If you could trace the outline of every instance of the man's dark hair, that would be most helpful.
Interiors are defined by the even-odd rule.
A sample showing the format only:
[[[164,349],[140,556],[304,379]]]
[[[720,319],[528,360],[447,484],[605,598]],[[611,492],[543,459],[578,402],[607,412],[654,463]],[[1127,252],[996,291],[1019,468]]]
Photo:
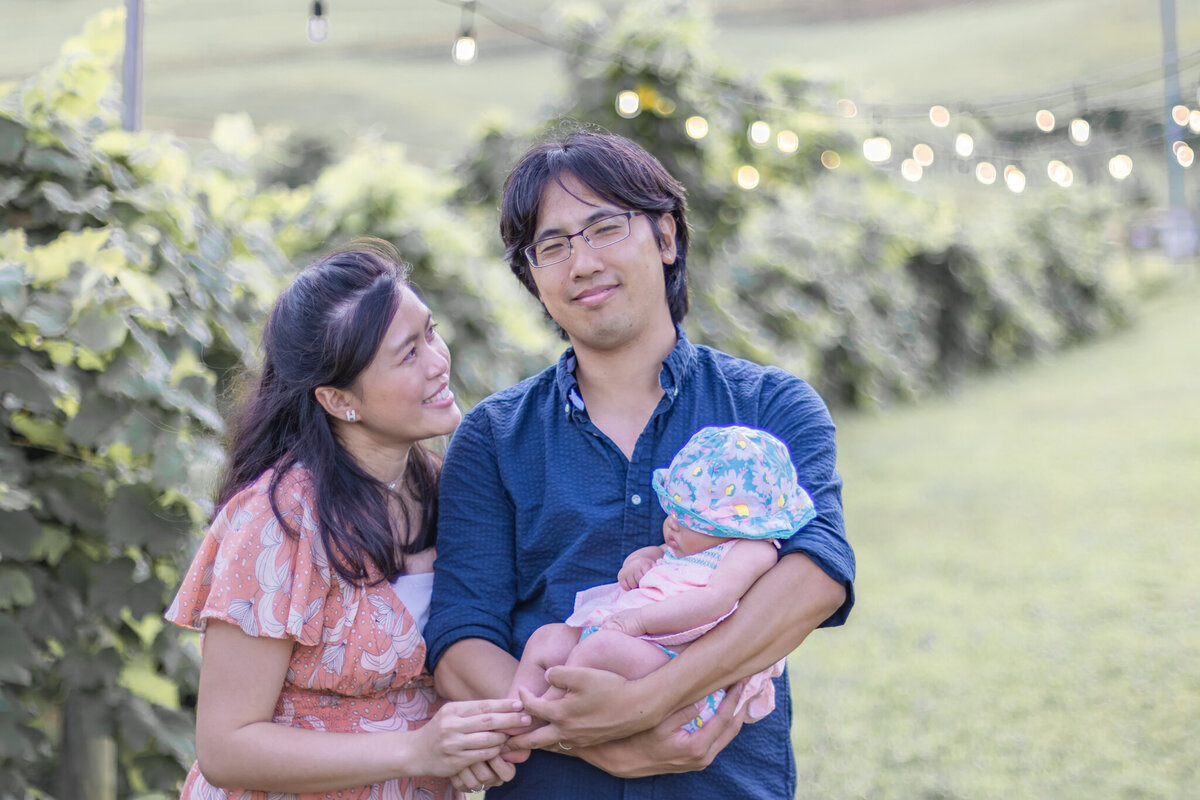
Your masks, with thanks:
[[[533,147],[517,163],[506,180],[502,199],[500,228],[510,268],[528,290],[538,298],[530,265],[521,250],[534,241],[542,196],[551,180],[563,185],[563,173],[570,174],[597,196],[619,207],[646,213],[662,247],[665,243],[656,221],[664,214],[670,213],[675,219],[675,262],[663,265],[667,300],[672,320],[680,324],[688,311],[688,294],[686,260],[688,245],[685,190],[652,155],[635,143],[621,136],[575,129],[565,139],[550,141]]]

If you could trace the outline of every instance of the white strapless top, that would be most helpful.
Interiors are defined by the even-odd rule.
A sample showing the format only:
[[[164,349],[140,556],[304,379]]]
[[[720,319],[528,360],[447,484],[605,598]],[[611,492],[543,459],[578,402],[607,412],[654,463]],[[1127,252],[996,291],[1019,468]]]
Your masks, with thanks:
[[[394,592],[416,621],[419,630],[422,634],[429,617],[430,603],[434,576],[433,572],[400,575],[390,583]]]

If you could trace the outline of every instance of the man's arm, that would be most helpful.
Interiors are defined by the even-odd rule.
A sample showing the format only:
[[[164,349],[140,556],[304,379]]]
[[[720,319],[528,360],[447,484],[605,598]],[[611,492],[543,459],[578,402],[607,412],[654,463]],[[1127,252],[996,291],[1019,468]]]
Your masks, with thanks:
[[[806,637],[844,603],[846,590],[803,554],[786,555],[743,596],[737,612],[688,647],[678,657],[641,679],[630,681],[611,673],[579,667],[556,666],[546,673],[551,684],[567,690],[565,697],[551,701],[526,697],[527,711],[552,723],[510,741],[510,748],[544,748],[561,741],[571,745],[589,745],[629,737],[628,747],[613,750],[606,770],[621,775],[645,760],[645,754],[655,750],[650,741],[666,732],[654,727],[667,716],[706,695],[770,666],[800,645]]]
[[[485,639],[469,638],[453,643],[443,654],[434,671],[435,687],[440,696],[453,700],[500,698],[506,696],[517,668],[518,661],[512,655]]]

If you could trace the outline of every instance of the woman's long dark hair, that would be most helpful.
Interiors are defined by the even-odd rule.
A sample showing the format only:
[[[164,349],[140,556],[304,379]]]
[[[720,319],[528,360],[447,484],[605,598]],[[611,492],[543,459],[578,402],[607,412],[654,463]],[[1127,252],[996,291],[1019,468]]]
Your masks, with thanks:
[[[217,498],[218,510],[268,470],[274,470],[269,487],[270,504],[281,525],[293,536],[298,533],[280,510],[276,496],[280,482],[293,467],[301,466],[311,475],[320,539],[336,571],[349,581],[365,581],[371,563],[389,580],[405,572],[405,553],[417,553],[435,544],[439,457],[418,442],[412,446],[403,478],[410,491],[401,491],[405,504],[417,502],[419,530],[408,532],[409,514],[396,524],[388,510],[389,488],[365,472],[337,440],[326,412],[313,393],[319,387],[349,388],[374,357],[398,307],[407,269],[392,246],[383,240],[360,239],[305,268],[277,300],[263,333],[263,360],[260,374],[250,377],[229,429],[227,469]]]

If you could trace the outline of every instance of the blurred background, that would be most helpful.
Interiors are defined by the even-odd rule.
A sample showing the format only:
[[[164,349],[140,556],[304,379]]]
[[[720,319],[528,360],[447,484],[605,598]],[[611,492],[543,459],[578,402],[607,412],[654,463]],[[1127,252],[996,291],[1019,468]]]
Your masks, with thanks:
[[[825,0],[724,4],[663,0],[570,4],[531,0],[207,0],[0,0],[0,473],[0,797],[172,797],[191,759],[198,643],[158,622],[210,514],[230,386],[257,358],[257,332],[278,289],[319,252],[359,234],[397,243],[455,352],[455,389],[465,406],[544,367],[563,347],[504,263],[495,224],[499,191],[510,164],[535,138],[562,124],[593,124],[638,140],[688,187],[693,241],[689,337],[805,377],[827,398],[838,424],[848,532],[859,558],[858,603],[846,627],[817,633],[790,658],[799,798],[1187,798],[1200,777],[1200,542],[1190,501],[1200,486],[1200,341],[1194,148],[1200,147],[1200,4],[1167,0]]]

